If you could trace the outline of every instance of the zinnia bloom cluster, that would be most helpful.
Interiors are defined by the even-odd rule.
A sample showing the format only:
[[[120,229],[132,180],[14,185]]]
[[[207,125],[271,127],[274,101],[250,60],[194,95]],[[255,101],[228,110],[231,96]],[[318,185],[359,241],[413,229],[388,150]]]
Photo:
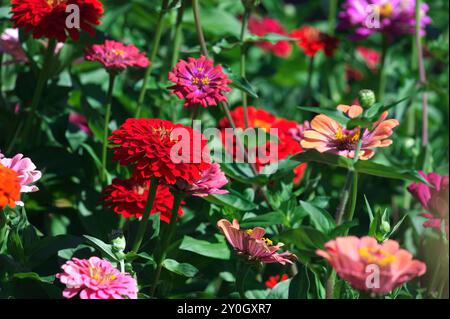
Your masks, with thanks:
[[[288,37],[289,35],[280,22],[274,19],[267,17],[260,19],[253,17],[249,18],[248,28],[249,32],[254,35],[262,37],[268,34],[276,34]],[[282,40],[274,43],[267,41],[259,41],[255,43],[266,51],[271,52],[279,57],[286,57],[290,55],[292,51],[292,46],[288,40]]]
[[[30,158],[24,157],[23,154],[17,154],[12,158],[7,158],[0,152],[0,164],[15,171],[17,174],[21,188],[20,187],[20,192],[23,193],[35,192],[39,190],[38,186],[32,185],[36,182],[42,177],[42,173],[36,169],[36,167]],[[22,206],[24,205],[22,201],[17,201],[16,204]]]
[[[327,152],[350,158],[354,157],[359,140],[362,139],[362,144],[358,158],[361,160],[366,160],[372,158],[375,153],[374,148],[386,147],[394,143],[389,138],[393,133],[393,128],[399,125],[398,121],[394,119],[386,120],[388,113],[387,111],[382,113],[380,119],[374,123],[372,129],[362,129],[358,127],[351,129],[346,128],[335,120],[325,115],[321,114],[315,117],[311,122],[311,129],[304,132],[304,138],[300,143],[304,149],[314,149],[321,153]],[[355,105],[350,106],[344,105],[340,105],[336,108],[343,112],[350,118],[355,118],[361,115],[363,111],[362,107]]]
[[[364,237],[360,238],[351,236],[349,237],[339,237],[325,244],[325,249],[316,251],[318,255],[326,259],[336,271],[341,278],[347,281],[355,288],[362,291],[367,291],[379,294],[385,294],[391,291],[397,287],[418,276],[422,276],[426,271],[426,266],[423,262],[412,259],[412,255],[407,250],[401,249],[396,241],[388,240],[379,245],[375,238],[369,237]],[[369,278],[376,270],[379,275],[379,282],[375,279]]]
[[[380,32],[389,37],[394,38],[406,33],[414,33],[416,24],[415,15],[416,0],[346,0],[343,4],[339,14],[340,22],[339,28],[343,30],[354,30],[350,38],[357,39],[365,38],[376,32]],[[421,18],[420,22],[423,35],[426,26],[431,23],[431,19],[426,15],[428,10],[428,5],[424,3],[421,6]]]
[[[124,180],[115,178],[110,185],[103,190],[103,197],[102,199],[104,207],[112,209],[116,213],[121,215],[127,218],[134,217],[138,218],[142,217],[147,200],[150,182],[139,183],[132,179]],[[169,189],[166,185],[159,185],[156,194],[150,214],[160,213],[160,220],[169,223],[171,218],[171,214],[173,202],[173,196]],[[178,215],[181,217],[183,213],[181,206],[178,211]]]
[[[425,174],[424,172],[419,172],[431,185],[431,187],[422,183],[413,183],[408,187],[408,191],[420,202],[422,206],[427,212],[421,215],[429,220],[424,223],[424,227],[437,229],[440,230],[443,224],[448,235],[449,230],[449,176],[444,176],[434,173]]]
[[[138,289],[136,280],[129,273],[122,273],[114,267],[109,261],[96,257],[92,257],[88,259],[82,259],[74,258],[68,261],[62,266],[63,272],[56,275],[60,282],[66,286],[63,292],[63,297],[68,298],[72,298],[79,294],[80,299],[137,299]]]
[[[328,58],[329,57],[332,56],[338,44],[338,40],[334,37],[328,35],[324,33],[319,29],[312,26],[307,25],[294,30],[291,33],[291,37],[298,39],[297,45],[304,51],[306,56],[314,57],[319,51],[323,50]]]
[[[115,146],[113,160],[125,166],[132,165],[134,178],[139,182],[147,182],[152,176],[160,178],[161,182],[168,184],[174,184],[180,179],[190,184],[202,178],[202,172],[209,168],[211,164],[206,139],[201,133],[181,124],[175,124],[169,121],[157,119],[137,119],[129,118],[121,127],[114,131],[109,139]]]
[[[263,228],[257,227],[253,229],[242,230],[237,220],[233,220],[232,224],[227,219],[223,219],[218,221],[217,225],[227,239],[229,243],[233,248],[238,256],[247,262],[268,263],[278,263],[284,265],[287,263],[291,264],[298,259],[296,256],[288,251],[281,253],[276,253],[283,245],[281,242],[276,245],[269,239],[264,237],[266,232]]]
[[[9,64],[24,62],[28,61],[25,51],[23,49],[19,39],[19,29],[13,29],[9,28],[4,30],[4,31],[0,36],[0,53],[7,54],[11,56],[13,59],[4,63]]]
[[[16,202],[20,200],[20,182],[16,172],[11,169],[6,167],[0,163],[0,210],[7,206],[13,208],[16,206]]]
[[[287,274],[283,274],[280,276],[281,275],[270,276],[268,280],[265,283],[266,287],[270,289],[273,289],[277,284],[281,282],[289,279],[289,277]]]
[[[202,107],[215,106],[219,103],[229,101],[224,92],[229,92],[232,90],[227,85],[232,82],[223,71],[221,65],[214,66],[214,62],[203,56],[197,59],[189,57],[188,61],[180,60],[169,74],[168,79],[175,84],[169,88],[177,97],[185,100],[183,106],[190,107],[197,105],[201,105]]]
[[[299,143],[296,139],[298,134],[297,130],[303,130],[302,125],[296,122],[277,117],[268,111],[250,106],[248,108],[249,128],[262,129],[269,133],[269,129],[278,129],[277,141],[269,141],[262,145],[257,145],[253,147],[249,146],[248,152],[256,155],[256,167],[260,172],[266,165],[277,162],[286,158],[291,155],[295,155],[303,150]],[[229,139],[226,135],[225,129],[230,128],[230,123],[226,117],[220,120],[219,127],[223,133],[225,148],[227,151],[235,150],[236,156],[241,155],[239,149],[236,149],[236,142],[235,137]],[[238,107],[231,112],[231,115],[237,128],[245,129],[244,116],[244,111],[243,107]],[[295,175],[294,182],[299,183],[303,176],[306,168],[306,164],[300,164],[294,171]],[[275,158],[268,158],[271,156],[270,147],[275,147],[279,150]]]
[[[122,43],[110,40],[106,40],[103,44],[97,45],[99,44],[94,45],[86,51],[85,58],[86,60],[100,62],[108,70],[115,70],[117,71],[124,70],[129,67],[137,67],[144,68],[149,66],[150,62],[144,53],[142,53],[133,45],[126,45]]]
[[[102,3],[98,0],[12,0],[12,19],[15,28],[23,28],[27,32],[32,32],[34,38],[38,39],[44,37],[50,39],[55,39],[61,42],[65,42],[68,35],[74,40],[78,40],[80,35],[80,30],[67,24],[67,20],[71,20],[70,14],[74,13],[66,8],[72,5],[79,10],[78,14],[80,21],[80,29],[87,32],[92,36],[96,33],[94,26],[100,24],[100,19],[104,12]]]

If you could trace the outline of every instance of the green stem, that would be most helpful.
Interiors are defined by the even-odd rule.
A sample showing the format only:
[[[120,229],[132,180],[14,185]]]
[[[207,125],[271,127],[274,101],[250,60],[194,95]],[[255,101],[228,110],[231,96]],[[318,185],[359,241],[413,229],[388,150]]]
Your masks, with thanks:
[[[241,299],[247,299],[245,295],[245,286],[246,278],[250,270],[250,266],[244,263],[245,262],[238,261],[237,265],[236,282],[236,289],[239,294]]]
[[[47,83],[52,63],[52,60],[57,42],[53,39],[49,41],[46,53],[45,53],[43,65],[38,78],[36,86],[31,103],[30,112],[27,117],[24,128],[23,135],[22,146],[29,142],[28,139],[29,134],[32,129],[33,124],[36,117],[37,109],[40,103],[44,89]]]
[[[199,4],[198,0],[192,0],[192,4],[195,23],[199,42],[201,49],[201,53],[206,57],[208,57],[208,51],[207,46],[204,35],[203,30],[201,23],[200,12]]]
[[[151,64],[147,68],[144,77],[142,86],[138,100],[137,108],[136,109],[135,118],[139,118],[140,116],[143,103],[144,103],[147,90],[147,87],[152,70],[153,65],[154,65],[158,50],[161,39],[163,28],[163,18],[166,13],[168,8],[169,0],[162,0],[161,10],[158,16],[155,34],[152,44],[149,59],[150,57]]]
[[[311,57],[310,58],[308,68],[308,76],[307,80],[305,98],[304,98],[306,105],[308,105],[309,106],[311,102],[312,88],[312,82],[314,70],[314,56],[313,56]]]
[[[251,12],[248,8],[246,8],[242,21],[241,31],[240,38],[240,74],[242,78],[246,78],[246,45],[245,40],[246,32],[248,25],[248,20],[250,16]],[[249,127],[248,104],[247,94],[244,92],[242,92],[242,100],[244,112],[244,129]]]
[[[115,73],[110,73],[109,80],[109,86],[106,99],[105,105],[106,111],[104,125],[103,139],[102,152],[102,167],[101,180],[102,184],[106,184],[107,174],[107,150],[108,142],[109,126],[111,114],[112,102],[114,86],[116,75]]]
[[[182,30],[182,22],[185,9],[185,0],[181,0],[181,5],[179,9],[178,9],[176,21],[175,28],[173,43],[173,49],[171,62],[172,66],[175,66],[178,61],[179,58],[183,35]]]
[[[151,177],[150,183],[150,187],[148,193],[146,204],[142,218],[140,222],[139,226],[134,243],[132,249],[133,252],[137,253],[143,240],[146,230],[150,214],[152,209],[156,194],[158,186],[158,179],[155,177]]]
[[[383,36],[382,50],[380,66],[379,71],[379,79],[378,100],[383,103],[384,99],[386,88],[386,61],[388,53],[388,40],[386,36]]]
[[[335,34],[336,21],[337,9],[338,5],[338,1],[336,0],[329,0],[329,6],[328,25],[328,34],[332,36]]]
[[[2,248],[4,240],[6,240],[6,233],[7,229],[6,224],[7,223],[6,219],[6,215],[3,210],[4,209],[0,209],[0,249]]]
[[[167,229],[162,236],[161,246],[160,248],[159,255],[157,259],[157,267],[151,290],[151,296],[154,297],[161,273],[163,263],[166,257],[168,248],[171,241],[175,233],[176,229],[177,222],[178,216],[178,211],[184,196],[184,194],[174,189],[173,194],[174,196],[173,205],[170,222]]]

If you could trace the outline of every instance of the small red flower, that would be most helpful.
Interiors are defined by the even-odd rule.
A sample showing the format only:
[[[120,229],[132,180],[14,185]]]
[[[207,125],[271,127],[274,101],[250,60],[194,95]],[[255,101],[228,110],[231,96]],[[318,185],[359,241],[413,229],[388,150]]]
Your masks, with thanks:
[[[15,171],[0,164],[0,209],[2,209],[6,206],[13,208],[16,206],[16,202],[20,200],[20,193],[21,187],[19,177]]]
[[[270,33],[288,36],[288,32],[284,29],[280,22],[274,19],[267,17],[260,19],[255,18],[251,17],[248,24],[248,30],[253,34],[261,37],[266,35]],[[275,43],[275,44],[268,41],[260,41],[255,44],[261,47],[265,50],[273,53],[279,57],[286,57],[290,55],[292,51],[292,46],[287,40],[283,40]]]
[[[137,67],[144,68],[150,65],[150,62],[144,53],[142,53],[133,45],[126,45],[122,43],[110,40],[106,40],[104,44],[98,45],[94,45],[86,51],[85,59],[89,61],[97,61],[104,65],[105,69],[119,70],[123,70],[129,67]]]
[[[175,124],[169,121],[157,119],[137,119],[129,118],[121,127],[114,131],[109,139],[115,146],[113,160],[118,162],[122,165],[133,165],[134,176],[140,182],[147,181],[153,176],[157,177],[168,184],[175,184],[178,178],[190,183],[200,179],[204,170],[209,168],[211,164],[205,137],[199,132],[180,124]]]
[[[127,218],[134,217],[138,218],[142,217],[145,207],[150,186],[150,182],[143,183],[139,183],[132,179],[123,180],[117,178],[112,181],[112,184],[104,188],[102,201],[105,208],[109,208],[115,212]],[[151,212],[153,214],[160,213],[160,219],[165,222],[169,223],[170,221],[173,202],[173,196],[169,189],[166,185],[158,185],[157,191]],[[178,211],[178,215],[181,217],[183,213],[181,206]]]
[[[189,58],[188,61],[180,60],[169,74],[168,79],[176,85],[169,88],[178,97],[185,100],[184,107],[190,107],[196,105],[201,105],[202,107],[215,106],[220,102],[228,100],[224,92],[229,92],[232,90],[227,85],[232,82],[223,71],[220,65],[214,66],[214,62],[202,55],[199,59]]]
[[[68,5],[74,5],[79,9],[80,25],[80,29],[87,32],[93,36],[95,32],[94,26],[100,24],[100,19],[104,12],[102,3],[97,0],[12,0],[12,19],[15,28],[23,28],[27,32],[32,32],[34,38],[38,39],[43,37],[51,39],[55,39],[61,42],[65,42],[68,35],[74,40],[78,40],[80,35],[80,30],[74,27],[69,27],[66,22],[67,18],[73,13],[69,10],[66,11]]]
[[[321,32],[320,29],[310,26],[306,25],[298,29],[293,30],[291,33],[291,37],[298,39],[298,46],[303,50],[306,55],[312,57],[316,55],[319,51],[323,50],[328,57],[332,56],[334,52],[337,47],[338,41],[337,39],[333,37]]]
[[[357,53],[361,56],[369,69],[373,71],[376,71],[380,62],[381,58],[381,54],[376,50],[369,48],[361,46],[358,46],[356,49]]]
[[[286,280],[290,278],[289,277],[287,274],[283,274],[282,276],[278,275],[268,277],[270,278],[265,282],[266,287],[270,289],[273,289],[278,283]]]

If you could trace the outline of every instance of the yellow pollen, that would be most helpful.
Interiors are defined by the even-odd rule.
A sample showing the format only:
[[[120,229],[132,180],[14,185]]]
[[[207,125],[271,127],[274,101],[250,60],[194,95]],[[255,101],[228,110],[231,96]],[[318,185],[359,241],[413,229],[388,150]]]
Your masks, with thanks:
[[[197,77],[192,77],[191,82],[193,83],[191,84],[198,85],[200,83],[200,79]]]
[[[250,229],[246,230],[246,233],[251,236],[253,233],[253,229]]]
[[[272,246],[273,245],[273,241],[267,238],[262,237],[261,240],[265,242],[264,243],[268,246]],[[246,232],[250,237],[253,233],[253,229],[250,229],[246,230]]]
[[[203,72],[204,70],[204,68],[200,67],[196,69],[200,72]]]
[[[393,11],[393,5],[390,3],[387,3],[380,5],[376,7],[377,13],[384,17],[389,17],[392,15]]]
[[[397,260],[396,256],[378,247],[363,247],[359,249],[359,254],[362,258],[363,260],[369,264],[375,264],[381,266],[379,267],[383,267],[390,264],[395,262]]]
[[[208,76],[206,76],[201,79],[203,80],[201,80],[203,85],[207,85],[211,82],[210,81]]]
[[[360,137],[360,131],[358,130],[355,134],[351,135],[347,135],[343,132],[341,127],[339,127],[336,132],[335,135],[336,139],[341,140],[348,140],[354,142],[355,142],[359,141]]]
[[[124,50],[117,49],[113,49],[112,52],[114,55],[123,56],[124,56],[125,52]]]
[[[102,269],[94,267],[90,267],[89,270],[90,277],[97,281],[100,285],[101,284],[107,283],[113,281],[117,278],[114,274],[110,273],[103,273]]]
[[[47,3],[51,6],[53,7],[67,2],[67,0],[47,0]]]

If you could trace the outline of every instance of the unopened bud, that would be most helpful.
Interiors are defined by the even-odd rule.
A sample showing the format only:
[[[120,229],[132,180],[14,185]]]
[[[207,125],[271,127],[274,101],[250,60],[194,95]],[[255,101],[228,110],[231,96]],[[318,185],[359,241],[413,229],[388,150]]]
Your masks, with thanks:
[[[361,90],[359,93],[359,101],[361,105],[364,109],[370,108],[376,102],[376,98],[374,92],[371,90],[370,90],[364,89],[366,90]]]
[[[383,221],[380,226],[381,231],[385,233],[386,234],[390,232],[391,228],[390,224],[388,223],[390,222]]]
[[[111,241],[113,248],[116,252],[122,252],[125,250],[126,246],[126,242],[125,238],[122,233],[116,233]]]

